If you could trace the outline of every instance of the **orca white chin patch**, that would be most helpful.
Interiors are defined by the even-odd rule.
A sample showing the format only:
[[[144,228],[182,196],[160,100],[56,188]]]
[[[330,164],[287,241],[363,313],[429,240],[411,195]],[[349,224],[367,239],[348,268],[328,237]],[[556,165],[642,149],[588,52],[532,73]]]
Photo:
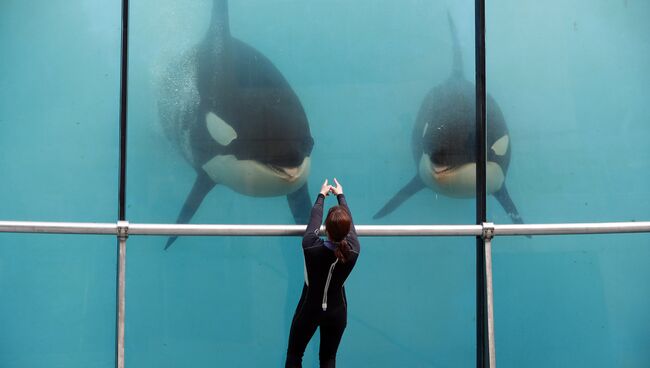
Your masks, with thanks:
[[[465,198],[475,196],[476,186],[476,167],[475,163],[470,163],[443,171],[436,172],[428,154],[423,154],[420,161],[419,168],[419,175],[423,182],[437,192],[450,197]],[[492,194],[500,189],[505,179],[504,172],[496,162],[488,161],[486,167],[486,190],[488,194]]]
[[[310,167],[310,157],[306,157],[299,167],[283,168],[264,164],[253,160],[239,160],[233,155],[220,155],[213,158],[201,167],[216,183],[225,185],[237,192],[245,195],[259,197],[268,197],[285,195],[293,192],[302,187],[308,178]]]

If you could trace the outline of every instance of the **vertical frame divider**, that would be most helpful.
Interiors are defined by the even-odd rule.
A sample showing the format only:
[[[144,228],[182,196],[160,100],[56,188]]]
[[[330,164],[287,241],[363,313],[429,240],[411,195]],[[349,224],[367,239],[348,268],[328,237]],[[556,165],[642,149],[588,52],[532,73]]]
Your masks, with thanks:
[[[486,95],[485,60],[485,0],[475,0],[475,74],[476,96],[476,197],[476,224],[482,224],[486,222]],[[481,236],[476,236],[476,330],[477,368],[489,367],[489,351],[485,350],[487,337],[486,304],[486,282],[485,273],[486,269],[485,248],[485,242]]]
[[[128,75],[128,9],[129,5],[128,0],[122,0],[122,23],[121,46],[121,60],[120,83],[120,104],[119,127],[119,170],[118,199],[118,217],[119,221],[125,221],[126,181],[126,156],[127,133]]]

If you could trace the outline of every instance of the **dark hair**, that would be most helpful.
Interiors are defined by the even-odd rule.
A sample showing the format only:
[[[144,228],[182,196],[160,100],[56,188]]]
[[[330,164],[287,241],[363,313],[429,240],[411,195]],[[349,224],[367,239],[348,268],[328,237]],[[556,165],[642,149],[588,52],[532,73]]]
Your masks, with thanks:
[[[352,220],[350,215],[345,208],[338,206],[334,206],[329,209],[325,222],[325,225],[328,236],[336,245],[335,252],[336,257],[342,262],[346,262],[350,252],[350,247],[345,239],[350,230]]]

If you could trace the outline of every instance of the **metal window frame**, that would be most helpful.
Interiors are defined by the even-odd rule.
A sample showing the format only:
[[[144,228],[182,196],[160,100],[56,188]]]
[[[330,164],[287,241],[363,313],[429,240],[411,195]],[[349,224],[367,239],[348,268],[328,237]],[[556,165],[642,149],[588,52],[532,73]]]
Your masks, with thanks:
[[[475,0],[475,72],[476,116],[475,127],[476,143],[476,224],[484,224],[487,220],[486,181],[486,87],[485,44],[485,0]],[[485,233],[483,237],[476,236],[476,344],[477,350],[476,354],[477,368],[496,367],[490,359],[494,359],[494,354],[490,354],[490,348],[486,349],[486,344],[493,346],[493,337],[488,335],[488,320],[492,320],[493,316],[487,314],[490,309],[486,302],[488,291],[492,286],[487,284],[486,250]]]

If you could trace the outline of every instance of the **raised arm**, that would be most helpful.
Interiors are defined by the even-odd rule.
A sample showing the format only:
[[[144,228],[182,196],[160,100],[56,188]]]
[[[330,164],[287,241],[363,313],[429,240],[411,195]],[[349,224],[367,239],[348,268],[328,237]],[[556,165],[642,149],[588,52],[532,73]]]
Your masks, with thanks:
[[[331,191],[336,194],[339,205],[345,209],[348,213],[351,219],[351,226],[350,233],[356,238],[357,235],[353,220],[352,219],[352,215],[347,203],[346,199],[343,193],[343,189],[341,185],[335,177],[334,179],[336,186],[331,186]]]
[[[318,232],[322,223],[323,213],[324,200],[325,196],[319,193],[315,202],[311,210],[310,218],[309,222],[305,231],[305,237],[309,234],[314,234],[314,233],[318,234]]]
[[[324,202],[325,196],[329,193],[330,187],[327,183],[327,180],[325,180],[310,213],[310,219],[304,234],[302,244],[303,248],[311,246],[315,242],[319,239],[319,230],[322,223],[323,217],[323,212]]]

